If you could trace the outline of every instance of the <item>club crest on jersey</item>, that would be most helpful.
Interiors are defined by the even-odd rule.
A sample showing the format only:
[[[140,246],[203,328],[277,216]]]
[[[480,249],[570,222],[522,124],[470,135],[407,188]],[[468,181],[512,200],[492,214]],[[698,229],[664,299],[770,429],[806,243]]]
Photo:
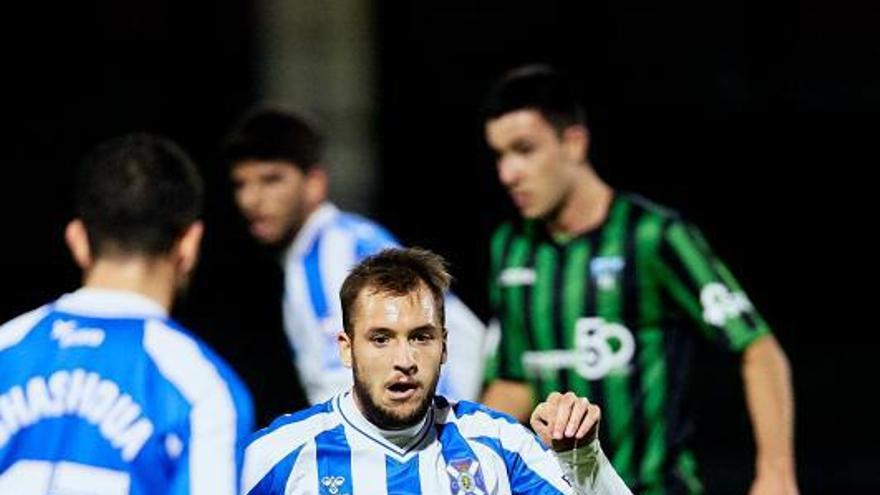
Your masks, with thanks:
[[[447,466],[447,470],[450,480],[451,493],[454,495],[487,495],[487,491],[480,467],[479,462],[474,459],[465,459],[452,460]]]
[[[329,494],[333,495],[337,495],[340,491],[340,487],[345,483],[345,478],[341,476],[324,476],[321,480],[322,485],[327,488]]]
[[[617,278],[625,266],[625,262],[623,258],[619,256],[605,256],[603,257],[597,257],[591,260],[590,265],[591,276],[595,279],[598,288],[604,290],[612,290],[617,284]]]

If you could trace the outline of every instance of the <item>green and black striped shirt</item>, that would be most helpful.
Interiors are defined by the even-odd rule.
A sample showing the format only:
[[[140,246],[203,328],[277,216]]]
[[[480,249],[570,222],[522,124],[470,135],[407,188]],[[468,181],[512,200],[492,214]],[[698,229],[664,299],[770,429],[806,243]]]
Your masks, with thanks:
[[[770,330],[724,264],[716,258],[698,230],[671,212],[634,195],[616,194],[603,225],[589,232],[566,240],[553,239],[541,222],[526,220],[504,224],[496,231],[491,244],[491,303],[501,326],[501,341],[486,378],[529,382],[539,398],[553,391],[571,390],[603,406],[602,443],[619,474],[639,493],[695,493],[701,491],[692,454],[685,446],[687,422],[682,406],[690,349],[697,333],[737,353]]]

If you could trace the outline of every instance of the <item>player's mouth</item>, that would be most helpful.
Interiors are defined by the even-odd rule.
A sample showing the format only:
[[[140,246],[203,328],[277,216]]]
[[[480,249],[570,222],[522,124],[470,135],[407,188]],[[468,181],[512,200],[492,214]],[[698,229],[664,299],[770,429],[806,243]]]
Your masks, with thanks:
[[[249,217],[249,228],[253,236],[260,238],[266,238],[271,237],[273,230],[272,222],[269,217],[263,216]]]
[[[529,206],[530,201],[530,197],[528,193],[517,191],[510,191],[510,195],[513,201],[518,208],[523,209]]]
[[[412,380],[399,380],[386,386],[386,390],[392,401],[405,401],[413,397],[417,393],[419,386],[417,382]]]

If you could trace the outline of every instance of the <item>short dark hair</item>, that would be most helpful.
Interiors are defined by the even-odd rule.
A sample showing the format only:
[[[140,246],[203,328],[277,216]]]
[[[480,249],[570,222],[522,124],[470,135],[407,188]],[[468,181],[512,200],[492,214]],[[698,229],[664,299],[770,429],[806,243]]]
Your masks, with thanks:
[[[434,300],[441,325],[445,325],[444,293],[449,287],[452,278],[447,271],[444,258],[428,250],[417,248],[390,248],[382,251],[365,259],[353,268],[345,280],[340,291],[340,297],[342,309],[343,328],[349,336],[353,336],[354,326],[352,318],[358,298],[363,290],[369,289],[379,293],[386,293],[396,296],[402,296],[417,290],[423,283],[429,290]]]
[[[578,90],[567,76],[553,67],[542,64],[533,64],[519,67],[504,73],[493,85],[486,96],[483,107],[483,122],[489,121],[511,112],[530,109],[538,111],[559,133],[574,125],[586,125],[586,116],[583,102]]]
[[[253,111],[245,116],[233,129],[226,138],[221,149],[222,158],[228,166],[233,167],[238,163],[246,160],[279,161],[288,162],[305,172],[323,160],[325,140],[315,127],[300,116],[283,110],[266,108]]]
[[[85,156],[78,172],[76,190],[76,210],[88,233],[89,245],[93,256],[139,254],[152,256],[168,253],[183,232],[196,221],[201,213],[203,198],[203,182],[195,165],[184,151],[175,143],[164,137],[143,133],[136,133],[115,138],[100,144]]]

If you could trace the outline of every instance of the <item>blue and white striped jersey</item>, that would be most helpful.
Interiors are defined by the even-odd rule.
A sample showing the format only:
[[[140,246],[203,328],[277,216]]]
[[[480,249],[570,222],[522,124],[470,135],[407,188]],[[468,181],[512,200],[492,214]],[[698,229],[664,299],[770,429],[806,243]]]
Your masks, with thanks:
[[[231,495],[237,493],[244,441],[254,425],[250,394],[231,368],[195,337],[172,321],[160,305],[136,293],[84,288],[0,326],[0,493],[22,495],[109,495],[178,494]]]
[[[343,329],[339,291],[351,268],[366,257],[387,248],[399,246],[394,237],[383,227],[362,217],[340,211],[333,204],[325,203],[311,215],[283,256],[285,277],[284,314],[285,330],[293,350],[298,372],[311,404],[322,402],[352,386],[352,372],[343,366],[338,354],[337,333]],[[448,332],[448,360],[441,374],[437,392],[458,399],[476,399],[482,381],[484,328],[482,323],[455,295],[449,294],[445,301],[446,325]]]
[[[544,448],[537,438],[512,418],[471,402],[451,403],[437,395],[424,421],[408,432],[405,438],[394,438],[367,422],[358,410],[349,391],[306,410],[279,418],[269,427],[256,433],[246,449],[242,486],[244,495],[282,494],[287,495],[376,495],[451,494],[455,495],[600,493],[617,495],[630,493],[593,441],[590,459],[564,466],[554,453]],[[572,464],[590,471],[586,477],[572,472]]]

